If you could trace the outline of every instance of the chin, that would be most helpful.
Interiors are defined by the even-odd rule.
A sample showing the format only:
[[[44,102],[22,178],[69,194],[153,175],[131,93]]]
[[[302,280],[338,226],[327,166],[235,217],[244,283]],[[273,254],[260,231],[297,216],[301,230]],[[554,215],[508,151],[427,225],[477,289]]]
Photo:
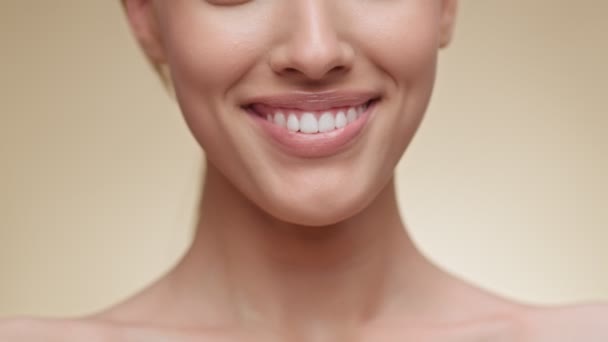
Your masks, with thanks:
[[[288,204],[283,204],[272,209],[268,213],[275,218],[287,223],[305,227],[322,227],[333,226],[357,214],[360,210],[357,206],[349,205],[345,205],[337,210],[334,208],[329,209],[316,206],[303,207],[301,206],[291,206]]]
[[[357,189],[352,186],[346,190],[342,187],[338,192],[335,185],[333,187],[319,188],[309,188],[308,191],[293,191],[289,192],[281,191],[274,192],[271,197],[258,202],[259,207],[270,215],[279,220],[288,223],[308,227],[319,227],[335,225],[356,215],[366,208],[373,200],[375,196],[371,196],[372,191],[362,188]]]

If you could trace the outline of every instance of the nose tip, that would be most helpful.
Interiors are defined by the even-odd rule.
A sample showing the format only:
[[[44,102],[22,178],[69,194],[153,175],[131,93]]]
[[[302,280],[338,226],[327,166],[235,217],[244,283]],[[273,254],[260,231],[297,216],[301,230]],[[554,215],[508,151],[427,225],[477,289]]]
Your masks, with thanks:
[[[272,65],[275,72],[283,76],[287,76],[307,78],[313,80],[319,80],[329,76],[343,73],[351,69],[350,56],[352,54],[347,51],[347,47],[339,46],[329,46],[326,44],[316,46],[313,44],[303,44],[299,47],[292,47],[284,53],[284,57],[280,59],[276,59]]]
[[[270,66],[277,75],[300,78],[317,81],[329,77],[345,73],[351,69],[355,54],[351,45],[341,40],[334,25],[327,15],[319,9],[313,8],[298,15],[299,20],[291,25],[288,39],[281,45],[271,52],[270,59]]]

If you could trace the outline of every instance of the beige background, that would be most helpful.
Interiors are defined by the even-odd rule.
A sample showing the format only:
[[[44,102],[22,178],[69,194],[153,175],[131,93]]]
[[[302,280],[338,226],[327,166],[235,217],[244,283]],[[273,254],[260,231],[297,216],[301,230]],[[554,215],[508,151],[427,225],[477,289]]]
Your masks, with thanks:
[[[428,255],[449,270],[483,286],[520,300],[551,304],[593,299],[608,299],[608,140],[607,67],[608,55],[608,2],[601,0],[463,0],[455,45],[443,52],[436,94],[423,126],[398,170],[403,213],[416,240]],[[57,0],[53,1],[2,0],[0,7],[0,265],[0,315],[71,315],[89,312],[118,301],[160,275],[175,262],[189,242],[202,157],[176,109],[134,45],[116,1]]]

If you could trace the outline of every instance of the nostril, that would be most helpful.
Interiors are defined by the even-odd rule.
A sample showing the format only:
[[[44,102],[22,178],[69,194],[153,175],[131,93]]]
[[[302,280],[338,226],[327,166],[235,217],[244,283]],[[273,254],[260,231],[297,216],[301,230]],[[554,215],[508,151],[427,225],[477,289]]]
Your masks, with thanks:
[[[333,60],[309,57],[299,59],[294,57],[290,59],[280,60],[270,64],[271,67],[276,74],[288,77],[292,77],[300,79],[305,79],[317,81],[328,77],[332,78],[346,73],[351,69],[351,65],[347,63],[342,63],[342,61],[337,59]]]
[[[299,72],[296,68],[290,67],[289,67],[284,70],[287,73],[294,74],[292,73],[297,73]]]
[[[331,71],[336,72],[340,72],[345,70],[346,68],[343,66],[338,66],[334,67]]]

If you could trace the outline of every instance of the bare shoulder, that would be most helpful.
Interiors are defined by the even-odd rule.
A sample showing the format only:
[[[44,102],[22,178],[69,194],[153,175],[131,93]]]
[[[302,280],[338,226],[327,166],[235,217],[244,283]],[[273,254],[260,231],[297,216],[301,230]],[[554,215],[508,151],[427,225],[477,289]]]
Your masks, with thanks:
[[[50,327],[49,322],[37,319],[27,318],[13,318],[9,319],[0,320],[0,342],[11,341],[33,341],[40,340],[44,338],[48,339],[50,341],[56,341],[58,338],[52,336],[49,327]]]
[[[567,342],[573,341],[602,342],[608,341],[608,303],[597,303],[593,304],[587,304],[568,306],[556,308],[533,309],[525,314],[528,330],[532,340],[538,341]]]
[[[31,319],[20,319],[0,320],[0,342],[80,342],[84,341],[91,342],[203,342],[207,341],[220,342],[249,340],[240,335],[220,330],[206,329],[201,330],[195,329],[175,329],[136,324],[130,324],[91,319],[62,320],[58,319]]]
[[[108,341],[116,338],[116,332],[100,325],[89,322],[74,320],[46,319],[22,318],[16,318],[14,319],[0,320],[0,342],[17,341],[29,342],[40,341],[57,342],[61,341],[65,342],[86,340],[93,342]]]
[[[13,319],[0,322],[0,342],[79,342],[83,341],[92,342],[163,342],[167,341],[176,342],[190,342],[196,339],[201,342],[200,335],[196,336],[190,333],[157,329],[149,327],[109,323],[103,321],[84,319],[67,320],[57,319],[31,319]]]

